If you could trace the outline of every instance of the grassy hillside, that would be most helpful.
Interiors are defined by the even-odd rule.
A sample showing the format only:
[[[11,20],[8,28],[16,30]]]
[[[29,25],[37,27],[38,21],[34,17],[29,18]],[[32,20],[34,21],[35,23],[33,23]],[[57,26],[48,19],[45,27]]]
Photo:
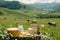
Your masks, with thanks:
[[[0,11],[1,9],[0,13],[1,12],[3,13],[0,15],[9,16],[13,16],[19,18],[25,18],[30,17],[34,17],[37,18],[35,17],[42,18],[60,18],[60,12],[59,12],[52,10],[45,10],[33,7],[34,6],[27,5],[17,1],[0,1]],[[53,14],[53,15],[52,16],[52,14]]]
[[[12,10],[6,9],[2,8],[4,9],[0,8],[0,13],[1,11],[0,15],[2,13],[1,17],[2,16],[4,16],[11,17],[9,16],[14,17],[20,17],[18,18],[23,17],[27,17],[29,16],[25,14],[24,16],[23,12],[19,12]]]
[[[0,16],[12,17],[19,18],[60,18],[60,12],[53,12],[45,10],[20,10],[22,9],[17,10],[13,10],[5,8],[0,8]]]

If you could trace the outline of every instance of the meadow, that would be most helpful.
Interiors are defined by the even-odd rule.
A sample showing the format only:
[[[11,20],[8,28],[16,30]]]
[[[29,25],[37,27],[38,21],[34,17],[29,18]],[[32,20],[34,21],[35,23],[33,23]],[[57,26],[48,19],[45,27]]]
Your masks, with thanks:
[[[6,1],[1,1],[0,4],[0,35],[4,33],[5,32],[7,28],[12,27],[18,27],[18,25],[23,25],[25,30],[27,30],[30,26],[32,23],[31,21],[33,20],[37,20],[37,22],[39,25],[43,24],[44,26],[45,27],[40,27],[40,33],[41,33],[45,35],[47,32],[50,36],[50,39],[46,38],[41,38],[41,40],[60,40],[60,11],[51,10],[48,10],[40,9],[40,7],[38,8],[33,7],[29,5],[26,5],[17,1],[8,2]],[[54,26],[49,26],[47,22],[50,22],[48,21],[52,22],[56,22],[56,27]],[[31,20],[29,21],[31,22],[27,22],[27,19]],[[0,40],[2,40],[2,38],[0,38]],[[58,9],[57,10],[60,8],[58,6]],[[5,40],[5,39],[4,38],[4,40]],[[7,40],[7,39],[6,38],[6,40]]]
[[[24,25],[24,29],[27,30],[29,27],[31,23],[32,25],[31,21],[33,20],[37,20],[37,22],[40,26],[41,24],[46,25],[42,28],[40,28],[40,32],[44,34],[45,33],[47,32],[48,33],[51,35],[51,39],[50,40],[60,40],[60,18],[48,18],[50,19],[42,18],[44,19],[38,18],[39,19],[33,18],[29,18],[30,20],[29,24],[27,21],[28,18],[22,19],[24,18],[19,18],[21,19],[12,17],[8,18],[10,17],[5,18],[0,16],[0,34],[2,34],[7,28],[12,27],[18,27],[18,25]],[[57,26],[56,27],[52,26],[50,26],[46,23],[49,21],[54,22],[56,22]],[[48,40],[50,39],[43,38],[45,39],[41,39],[44,40]]]

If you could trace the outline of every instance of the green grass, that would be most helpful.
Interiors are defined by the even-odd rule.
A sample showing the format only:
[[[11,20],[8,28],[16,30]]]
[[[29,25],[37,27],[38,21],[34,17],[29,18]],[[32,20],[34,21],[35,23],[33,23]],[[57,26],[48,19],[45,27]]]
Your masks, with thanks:
[[[33,20],[37,18],[29,18],[32,17],[38,16],[35,14],[40,14],[40,12],[43,13],[47,11],[39,11],[41,12],[37,11],[39,12],[35,11],[31,11],[21,10],[13,10],[2,8],[0,8],[0,11],[3,12],[4,15],[1,15],[0,18],[0,25],[1,23],[0,27],[0,31],[4,31],[5,30],[9,27],[10,27],[11,24],[13,28],[14,27],[19,27],[17,26],[23,24],[24,25],[24,29],[27,30],[31,23],[31,20]],[[46,18],[43,19],[39,18],[41,19],[37,19],[38,24],[40,25],[43,24],[46,26],[44,28],[40,29],[40,32],[43,33],[47,32],[52,35],[53,39],[52,37],[52,40],[60,40],[60,18],[52,18],[44,19]],[[48,21],[52,21],[57,23],[57,26],[55,27],[49,27],[49,25],[47,23]],[[54,15],[60,15],[60,12],[56,12],[55,14],[53,12],[53,16]],[[27,19],[30,19],[30,22],[28,24]],[[0,32],[0,34],[2,33],[4,32]],[[57,13],[58,13],[59,14],[57,14]],[[46,40],[47,40],[47,39],[46,38]]]
[[[53,18],[49,19],[37,19],[37,21],[39,25],[44,24],[46,26],[44,28],[40,29],[41,34],[42,33],[47,32],[52,35],[53,39],[54,40],[60,40],[60,18]],[[5,17],[0,16],[0,23],[1,23],[0,27],[0,31],[2,31],[6,30],[6,28],[10,27],[11,24],[13,28],[14,27],[18,27],[16,26],[23,24],[26,31],[27,28],[28,30],[29,25],[30,27],[31,22],[31,20],[29,24],[27,21],[27,19],[20,19],[16,18],[18,19],[13,18],[9,18],[3,19]],[[53,21],[57,23],[57,26],[55,27],[49,27],[48,23],[47,25],[48,20],[51,21]],[[33,20],[33,18],[29,19],[32,20]],[[0,34],[1,34],[1,33],[0,32]]]

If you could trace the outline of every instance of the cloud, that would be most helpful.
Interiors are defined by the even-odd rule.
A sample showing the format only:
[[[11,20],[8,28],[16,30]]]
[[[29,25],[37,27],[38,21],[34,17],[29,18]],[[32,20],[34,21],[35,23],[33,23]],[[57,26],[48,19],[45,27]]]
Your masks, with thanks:
[[[60,0],[38,0],[41,2],[60,2]]]
[[[29,3],[27,4],[31,3],[34,3],[38,1],[36,0],[16,0],[24,3]]]
[[[38,2],[43,3],[47,3],[45,2],[49,3],[56,2],[60,2],[59,0],[17,0],[20,1],[24,3],[29,3],[27,4],[32,3]]]
[[[60,2],[59,0],[16,0],[14,1],[19,1],[24,3],[28,3],[27,4],[38,2],[43,3],[49,2],[47,3],[56,2]]]

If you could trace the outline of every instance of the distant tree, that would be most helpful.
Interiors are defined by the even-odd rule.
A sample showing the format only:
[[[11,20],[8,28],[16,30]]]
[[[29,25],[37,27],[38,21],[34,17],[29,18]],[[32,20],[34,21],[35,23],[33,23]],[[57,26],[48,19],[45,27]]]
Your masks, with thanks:
[[[4,0],[0,0],[1,1],[6,1]]]
[[[0,1],[0,7],[12,9],[20,9],[22,5],[23,4],[21,4],[17,1]]]

